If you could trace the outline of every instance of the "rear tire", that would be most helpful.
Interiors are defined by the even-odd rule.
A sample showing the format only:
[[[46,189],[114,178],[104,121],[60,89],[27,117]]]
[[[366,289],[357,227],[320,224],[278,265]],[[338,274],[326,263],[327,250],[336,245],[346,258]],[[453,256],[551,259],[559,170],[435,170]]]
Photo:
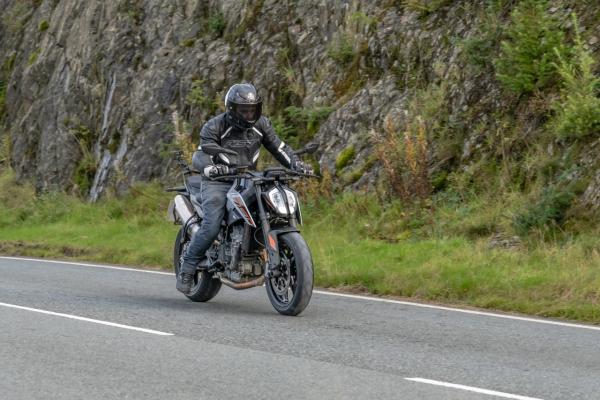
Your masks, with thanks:
[[[211,300],[219,291],[221,287],[221,281],[212,277],[212,275],[205,271],[197,271],[194,277],[194,284],[190,292],[184,296],[195,302],[205,302]],[[180,229],[175,239],[173,261],[176,280],[179,273],[181,262],[181,254],[185,244],[185,242],[182,243],[183,229]]]
[[[268,279],[264,282],[270,302],[279,313],[284,315],[295,316],[301,313],[308,306],[313,290],[313,268],[312,257],[308,246],[303,237],[297,232],[288,232],[280,235],[278,239],[280,256],[283,263],[287,259],[290,265],[282,269],[287,270],[292,278],[286,289],[283,283],[285,273],[281,277]]]

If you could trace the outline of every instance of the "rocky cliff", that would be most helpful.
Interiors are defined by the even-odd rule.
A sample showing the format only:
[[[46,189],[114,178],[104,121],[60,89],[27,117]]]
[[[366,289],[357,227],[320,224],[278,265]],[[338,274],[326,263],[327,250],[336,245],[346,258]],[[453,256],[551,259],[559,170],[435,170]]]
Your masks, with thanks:
[[[550,112],[544,96],[559,96],[559,88],[529,96],[508,94],[499,82],[491,58],[499,54],[503,30],[517,1],[473,1],[315,0],[298,1],[246,0],[89,0],[0,0],[2,15],[0,29],[0,76],[5,96],[1,135],[9,138],[11,165],[20,177],[34,180],[39,191],[58,188],[83,191],[93,200],[111,185],[122,188],[136,182],[166,177],[174,167],[167,154],[174,139],[173,114],[175,110],[196,136],[202,123],[220,109],[225,89],[238,81],[252,81],[260,88],[276,127],[295,144],[315,138],[321,145],[317,158],[321,166],[335,172],[340,183],[357,187],[375,185],[383,167],[374,150],[378,136],[388,128],[402,133],[415,117],[424,118],[429,138],[428,167],[435,185],[442,187],[446,176],[454,171],[467,171],[476,176],[479,168],[492,165],[507,169],[503,162],[520,163],[519,174],[527,175],[528,150],[542,143],[549,158],[565,152],[573,142],[537,140]],[[547,12],[556,16],[568,37],[573,37],[569,13],[578,10],[580,27],[587,49],[598,59],[600,28],[599,7],[593,1],[552,1]],[[573,176],[586,178],[582,196],[597,204],[600,182],[598,133],[588,136],[574,163]]]

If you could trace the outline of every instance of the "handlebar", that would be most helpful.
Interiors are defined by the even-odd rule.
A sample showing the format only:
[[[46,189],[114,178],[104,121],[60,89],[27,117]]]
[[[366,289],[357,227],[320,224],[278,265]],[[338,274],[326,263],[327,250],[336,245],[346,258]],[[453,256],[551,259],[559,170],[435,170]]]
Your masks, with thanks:
[[[255,181],[267,181],[286,180],[305,178],[320,178],[320,176],[315,174],[309,174],[296,171],[282,167],[273,167],[265,169],[260,175],[255,172],[247,172],[248,167],[230,167],[229,170],[231,173],[207,179],[218,181],[237,179],[251,179]],[[173,153],[176,161],[183,171],[183,175],[189,175],[198,174],[204,176],[203,172],[192,168],[183,160],[183,151],[174,151]],[[275,176],[269,176],[267,175],[272,172],[279,172],[286,176],[279,174]]]
[[[304,178],[318,178],[321,176],[314,174],[308,174],[284,168],[276,168],[264,170],[263,172],[278,171],[286,174],[288,176],[282,176],[280,175],[271,177],[263,174],[259,175],[255,173],[241,171],[235,168],[229,168],[233,173],[210,178],[211,180],[220,181],[236,179],[250,179],[254,181],[265,181],[288,180]]]

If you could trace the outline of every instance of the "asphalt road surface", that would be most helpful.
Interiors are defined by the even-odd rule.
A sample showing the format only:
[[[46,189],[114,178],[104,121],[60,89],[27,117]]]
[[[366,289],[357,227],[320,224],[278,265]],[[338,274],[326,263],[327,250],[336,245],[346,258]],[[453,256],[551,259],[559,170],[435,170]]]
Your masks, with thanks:
[[[345,399],[600,399],[600,327],[432,306],[315,292],[308,308],[300,317],[282,317],[272,309],[263,287],[237,292],[226,287],[209,303],[193,303],[176,291],[173,274],[102,266],[0,257],[0,400],[29,399]]]

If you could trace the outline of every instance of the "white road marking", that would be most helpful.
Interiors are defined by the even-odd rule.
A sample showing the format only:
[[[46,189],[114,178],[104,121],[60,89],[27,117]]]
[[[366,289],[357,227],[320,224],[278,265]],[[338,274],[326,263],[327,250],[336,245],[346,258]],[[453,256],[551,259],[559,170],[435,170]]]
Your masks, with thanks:
[[[97,268],[109,269],[129,271],[148,273],[152,274],[169,275],[173,277],[174,273],[141,269],[121,267],[112,266],[86,263],[71,262],[50,260],[30,258],[0,256],[0,259],[4,259],[22,261],[30,261],[69,265],[82,266]]]
[[[488,312],[464,309],[433,305],[413,302],[403,301],[381,298],[356,295],[347,294],[316,290],[315,290],[312,292],[325,295],[343,297],[364,300],[389,303],[411,306],[425,308],[463,313],[468,314],[485,316],[537,323],[566,327],[591,330],[600,331],[600,326],[585,325],[551,320],[547,320],[510,315]]]
[[[56,316],[93,323],[125,329],[137,331],[163,336],[172,336],[175,334],[142,328],[126,325],[105,321],[88,318],[67,314],[59,313],[38,309],[0,302],[0,306],[22,310],[30,311],[49,315]]]
[[[339,293],[320,290],[314,290],[313,292],[318,294],[356,299],[361,300],[396,304],[417,307],[456,312],[467,314],[484,316],[544,324],[573,328],[600,331],[600,326],[587,325],[526,317],[465,309],[442,306],[413,302],[366,296]],[[107,269],[119,270],[174,276],[174,273],[141,269],[84,263],[60,261],[30,258],[0,256],[0,259],[41,262],[58,264],[62,264]]]
[[[524,396],[501,392],[485,389],[456,384],[433,380],[421,378],[404,378],[405,380],[422,383],[462,390],[493,396],[509,399],[520,400],[543,400],[541,399],[532,397]]]

